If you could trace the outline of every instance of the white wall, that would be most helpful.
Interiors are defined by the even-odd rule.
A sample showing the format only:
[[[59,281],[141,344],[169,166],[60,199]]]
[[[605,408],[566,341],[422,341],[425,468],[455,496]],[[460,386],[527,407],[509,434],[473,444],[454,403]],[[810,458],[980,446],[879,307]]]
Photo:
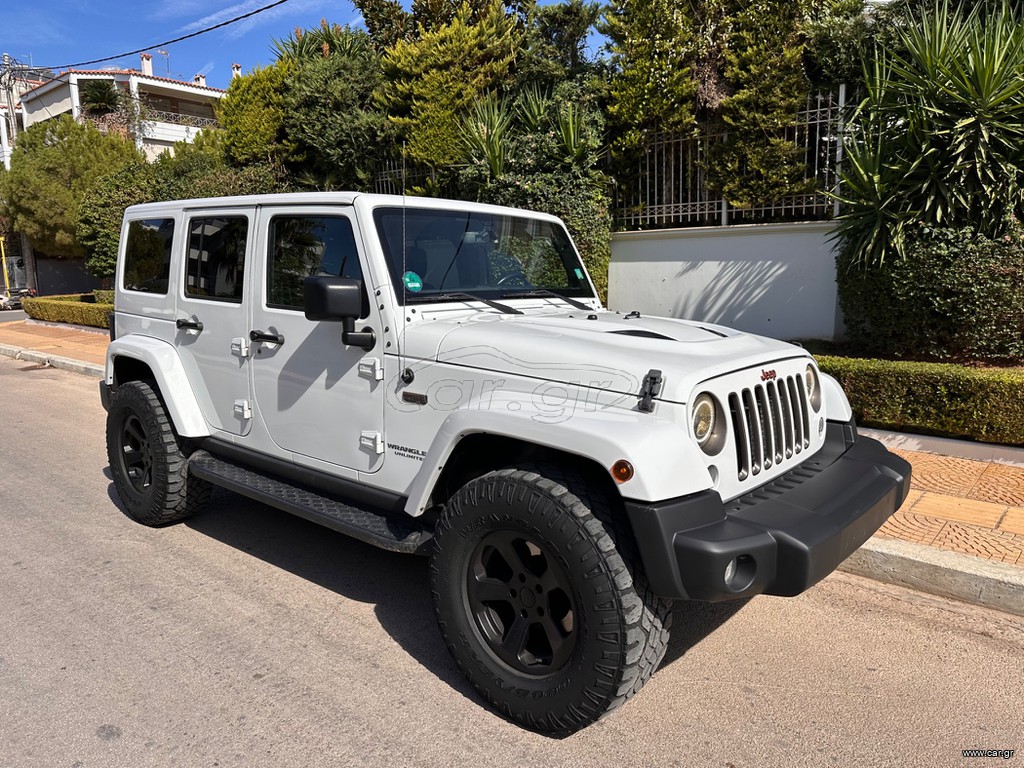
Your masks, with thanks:
[[[61,82],[55,84],[52,89],[32,99],[23,101],[24,119],[26,128],[38,122],[50,119],[66,112],[72,112],[73,102],[71,88],[67,83]]]
[[[831,339],[842,336],[843,328],[837,300],[834,254],[827,239],[833,225],[830,221],[788,224],[746,225],[615,233],[612,238],[608,304],[612,309],[711,322],[782,339],[810,338]]]

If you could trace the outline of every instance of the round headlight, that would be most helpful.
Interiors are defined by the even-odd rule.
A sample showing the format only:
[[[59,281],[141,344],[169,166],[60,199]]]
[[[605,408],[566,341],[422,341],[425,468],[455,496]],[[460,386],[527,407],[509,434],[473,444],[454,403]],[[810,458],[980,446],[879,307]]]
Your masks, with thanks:
[[[810,403],[815,411],[819,410],[821,403],[821,392],[819,379],[816,370],[813,365],[808,364],[805,371],[805,381],[807,396]]]
[[[694,435],[698,443],[702,445],[706,443],[714,431],[716,419],[716,408],[712,397],[705,393],[698,396],[694,402],[692,413],[692,426]]]

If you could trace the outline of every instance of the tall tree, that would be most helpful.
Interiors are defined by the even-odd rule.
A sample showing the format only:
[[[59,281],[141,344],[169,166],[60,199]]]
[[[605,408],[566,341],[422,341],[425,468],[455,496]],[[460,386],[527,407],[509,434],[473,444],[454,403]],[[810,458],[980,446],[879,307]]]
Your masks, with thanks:
[[[76,234],[78,209],[93,183],[101,176],[141,158],[133,143],[121,137],[103,134],[89,123],[79,124],[67,114],[33,125],[21,134],[12,154],[10,171],[0,176],[0,198],[4,214],[12,220],[13,228],[26,234],[34,246],[50,256],[82,257],[83,251]]]
[[[587,41],[601,15],[601,7],[599,3],[586,0],[565,0],[558,3],[534,6],[530,13],[525,31],[524,56],[519,68],[519,81],[525,84],[549,89],[566,80],[577,79],[599,71],[597,66],[587,55]]]
[[[815,181],[806,179],[806,165],[797,146],[785,133],[796,123],[799,111],[805,103],[809,84],[803,72],[803,43],[800,30],[800,6],[791,0],[733,0],[724,55],[723,79],[731,93],[721,100],[719,112],[727,132],[727,140],[713,150],[708,169],[709,186],[733,205],[740,208],[771,202],[790,195],[808,193],[814,189]]]
[[[677,0],[613,0],[606,10],[601,30],[610,40],[611,59],[614,70],[609,87],[608,115],[616,144],[621,148],[635,147],[654,131],[682,131],[692,127],[694,118],[694,97],[696,90],[692,69],[695,21],[691,3]]]
[[[256,69],[244,76],[232,80],[226,94],[217,107],[218,118],[224,132],[224,145],[228,157],[239,165],[257,162],[281,162],[288,151],[284,134],[284,92],[286,79],[294,71],[295,63],[292,58],[282,58],[269,67]]]
[[[463,3],[450,23],[422,32],[414,41],[401,40],[385,53],[382,63],[385,80],[377,92],[378,103],[387,110],[407,147],[407,154],[415,161],[436,167],[453,164],[461,155],[460,121],[462,114],[477,97],[492,88],[499,88],[509,75],[521,44],[522,35],[515,17],[507,15],[500,0],[493,0],[482,11],[478,21],[473,21],[474,9],[469,3]]]
[[[393,130],[384,112],[375,105],[373,95],[382,82],[380,58],[372,47],[367,32],[339,28],[331,45],[322,52],[313,46],[310,54],[300,60],[285,84],[283,127],[289,143],[288,166],[305,185],[321,188],[363,189],[368,186],[379,160],[393,142]],[[314,36],[308,33],[300,39],[307,40]]]

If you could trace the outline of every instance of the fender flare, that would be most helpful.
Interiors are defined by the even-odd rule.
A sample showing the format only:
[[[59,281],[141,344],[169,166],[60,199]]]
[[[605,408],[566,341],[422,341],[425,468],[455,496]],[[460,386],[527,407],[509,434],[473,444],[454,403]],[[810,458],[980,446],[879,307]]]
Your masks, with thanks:
[[[470,434],[491,434],[551,448],[592,460],[608,470],[617,460],[626,459],[635,467],[634,478],[618,486],[621,495],[626,498],[651,502],[687,495],[712,488],[712,482],[700,450],[680,426],[673,422],[626,410],[605,411],[591,414],[576,414],[555,427],[531,417],[546,415],[522,403],[520,409],[460,410],[452,412],[442,424],[425,456],[421,470],[410,486],[405,509],[412,516],[419,516],[425,511],[432,491],[449,459],[462,439]]]
[[[167,342],[151,337],[131,335],[112,341],[108,346],[106,361],[106,384],[112,387],[114,383],[115,360],[120,357],[133,359],[146,364],[152,372],[168,410],[174,426],[179,435],[192,438],[208,436],[210,432],[192,387],[174,347]]]
[[[819,371],[819,375],[823,392],[824,410],[827,419],[831,421],[850,422],[853,417],[852,408],[844,391],[839,383],[833,376]]]

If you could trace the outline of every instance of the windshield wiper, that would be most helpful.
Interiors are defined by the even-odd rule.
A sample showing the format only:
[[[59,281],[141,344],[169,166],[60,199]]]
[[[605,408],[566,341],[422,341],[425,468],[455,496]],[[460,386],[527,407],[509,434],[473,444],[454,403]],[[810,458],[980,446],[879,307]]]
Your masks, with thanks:
[[[550,290],[544,289],[532,289],[530,290],[513,293],[503,293],[501,298],[527,298],[537,296],[551,297],[561,299],[575,308],[585,311],[591,311],[593,308],[583,303]]]
[[[464,292],[459,291],[455,292],[449,292],[420,296],[410,296],[406,301],[418,303],[434,303],[462,298],[481,302],[504,313],[511,314],[523,314],[520,310],[505,304]]]

